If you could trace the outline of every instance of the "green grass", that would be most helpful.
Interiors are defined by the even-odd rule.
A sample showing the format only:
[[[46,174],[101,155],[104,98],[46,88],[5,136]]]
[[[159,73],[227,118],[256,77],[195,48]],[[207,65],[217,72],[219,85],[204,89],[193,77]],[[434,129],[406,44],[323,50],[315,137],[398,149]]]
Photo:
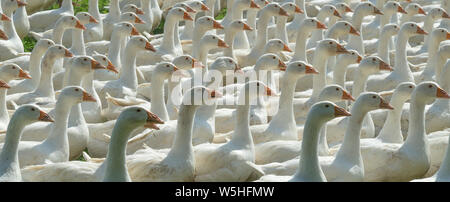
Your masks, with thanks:
[[[24,47],[25,52],[31,52],[33,49],[37,41],[33,38],[31,36],[27,36],[22,40]],[[82,12],[88,12],[88,0],[75,0],[72,2],[76,2],[77,5],[74,8],[75,13]],[[109,0],[99,0],[99,7],[100,13],[107,13],[108,11],[109,10],[104,7],[109,5]],[[57,2],[47,9],[56,9],[60,7],[60,2]]]
[[[227,10],[225,7],[224,10],[223,8],[215,18],[217,20],[221,20],[225,17]]]
[[[161,19],[160,25],[155,29],[154,29],[152,34],[154,35],[157,34],[162,34],[164,32],[164,28],[165,20],[163,19]]]

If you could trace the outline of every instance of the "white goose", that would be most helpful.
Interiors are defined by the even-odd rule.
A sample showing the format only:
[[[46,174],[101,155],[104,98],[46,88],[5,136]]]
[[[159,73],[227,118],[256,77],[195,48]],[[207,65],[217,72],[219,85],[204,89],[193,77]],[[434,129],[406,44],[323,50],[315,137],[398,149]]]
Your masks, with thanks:
[[[251,9],[247,10],[247,22],[246,22],[250,27],[255,28],[256,28],[257,17],[259,10],[260,9],[253,8],[255,9]],[[256,43],[257,34],[256,31],[251,30],[247,30],[246,32],[249,42],[251,48],[253,48]],[[261,8],[270,3],[266,0],[254,0],[255,4],[259,7]],[[231,1],[227,1],[227,3],[229,2]]]
[[[2,8],[4,13],[1,17],[1,21],[3,22],[3,28],[9,40],[0,40],[0,50],[2,53],[0,57],[0,61],[7,60],[19,56],[19,54],[24,52],[24,47],[22,42],[16,31],[13,20],[13,14],[19,6],[24,6],[22,2],[17,0],[9,1],[2,2],[3,4]]]
[[[28,17],[30,25],[30,29],[35,32],[43,32],[47,30],[52,29],[60,18],[61,17],[65,15],[74,15],[74,10],[72,2],[72,0],[63,0],[63,1],[60,8],[59,9],[49,10],[37,12],[33,14]]]
[[[438,50],[439,52],[439,46],[441,42],[446,40],[450,40],[450,34],[446,29],[442,28],[437,28],[432,31],[430,38],[429,36],[428,45],[428,52],[426,66],[425,68],[415,80],[418,82],[427,81],[432,81],[433,79],[434,74],[435,76],[435,71],[437,65],[443,65],[444,62],[440,63],[442,64],[437,64],[438,61],[440,56],[439,55]],[[438,80],[438,77],[436,77],[436,80]],[[437,76],[439,73],[436,74]]]
[[[24,181],[56,181],[60,182],[89,181],[131,181],[130,177],[127,171],[125,160],[126,156],[125,152],[126,148],[126,143],[132,131],[137,128],[143,126],[148,128],[159,129],[155,124],[163,124],[163,122],[155,115],[141,107],[130,107],[122,112],[114,127],[111,142],[109,146],[109,151],[105,161],[103,163],[74,161],[48,164],[37,166],[29,166],[22,169]]]
[[[52,127],[48,136],[43,142],[27,141],[23,141],[19,142],[18,149],[20,167],[24,167],[30,165],[35,165],[58,162],[69,161],[69,142],[67,134],[67,125],[69,117],[69,113],[71,106],[72,106],[83,101],[91,101],[94,99],[80,87],[66,87],[61,93],[56,106],[56,114],[54,127]],[[5,143],[1,147],[5,147]]]
[[[401,19],[400,17],[400,22],[399,24],[400,26],[407,22],[411,21],[415,15],[421,14],[422,15],[426,15],[426,13],[422,7],[419,4],[415,3],[409,3],[406,7],[405,9],[407,13],[407,14],[402,15]]]
[[[103,36],[103,21],[101,18],[98,5],[98,0],[90,0],[89,3],[88,11],[91,16],[98,22],[96,23],[90,23],[86,25],[86,29],[83,33],[83,36],[86,43],[94,41],[98,41],[102,40]]]
[[[24,105],[15,111],[15,112],[11,118],[11,122],[8,126],[5,143],[0,154],[0,182],[17,182],[22,181],[22,178],[20,170],[18,153],[19,143],[21,135],[21,132],[26,125],[39,121],[52,122],[54,121],[45,113],[36,106],[32,105]]]
[[[223,55],[223,56],[230,57],[236,60],[238,60],[237,59],[234,53],[234,44],[235,38],[237,33],[241,31],[252,31],[253,34],[253,30],[254,29],[244,22],[240,20],[239,20],[231,22],[226,28],[225,26],[225,35],[224,39],[225,43],[229,45],[229,47],[224,50]]]
[[[285,44],[289,44],[288,35],[286,29],[286,25],[288,18],[289,17],[283,16],[278,16],[276,20],[276,24],[273,26],[269,27],[269,38],[274,38],[281,39]],[[297,6],[293,3],[289,2],[282,5],[282,8],[286,10],[289,15],[292,15],[296,13],[303,13],[303,11]]]
[[[337,10],[333,5],[326,5],[322,7],[321,8],[317,16],[315,17],[321,22],[325,22],[326,20],[327,19],[333,16],[335,16],[341,18],[341,16]],[[308,41],[307,45],[307,49],[314,48],[318,43],[320,41],[323,39],[323,30],[320,30],[320,29],[313,32],[311,37]]]
[[[0,75],[1,73],[0,79],[3,83],[2,82],[2,87],[0,90],[0,106],[1,104],[0,113],[0,131],[5,131],[7,128],[9,121],[9,116],[6,103],[7,90],[11,87],[7,84],[12,80],[17,79],[31,79],[30,75],[29,75],[18,66],[14,64],[7,64],[0,67]]]
[[[299,13],[295,14],[294,18],[292,22],[288,24],[286,28],[288,33],[289,42],[294,43],[298,37],[296,37],[297,33],[300,29],[299,29],[301,24],[306,17],[307,19],[307,12],[305,8],[305,0],[295,0],[295,4],[305,13]]]
[[[30,29],[30,24],[28,18],[27,10],[25,6],[27,5],[27,4],[26,0],[22,0],[20,4],[18,9],[16,11],[13,16],[14,25],[16,29],[18,36],[22,39],[26,36],[27,36]]]
[[[211,17],[207,16],[204,16],[199,18],[195,21],[195,25],[193,33],[195,33],[192,40],[192,46],[187,46],[187,44],[186,43],[183,47],[184,52],[191,53],[196,52],[192,49],[194,49],[194,47],[199,47],[201,39],[207,32],[208,30],[217,29],[223,29],[224,27],[218,22]]]
[[[321,22],[316,19],[310,18],[306,18],[308,19],[305,19],[300,23],[298,32],[296,36],[297,37],[294,52],[294,54],[291,60],[291,62],[296,61],[307,61],[306,50],[306,44],[307,38],[314,30],[319,29],[327,29],[327,27]]]
[[[183,31],[180,34],[180,39],[183,40],[192,40],[195,34],[194,29],[194,22],[192,21],[186,21],[185,24]],[[203,2],[194,0],[195,1],[188,1],[187,4],[198,13],[202,11],[208,11],[209,9]],[[193,18],[194,19],[199,19],[194,16]]]
[[[235,122],[235,130],[230,141],[225,144],[209,144],[209,143],[197,145],[194,149],[195,157],[195,168],[196,172],[195,181],[252,181],[258,178],[263,173],[251,165],[255,162],[254,155],[254,147],[251,134],[249,127],[250,105],[259,96],[266,95],[270,96],[272,93],[271,89],[259,81],[252,81],[245,84],[240,92],[237,109],[237,114]]]
[[[308,114],[308,118],[306,124],[305,137],[302,146],[304,148],[301,153],[300,166],[297,173],[293,177],[287,176],[278,176],[268,175],[263,177],[258,180],[260,181],[318,181],[325,182],[326,178],[323,172],[319,163],[318,152],[317,148],[319,140],[319,131],[324,123],[337,117],[344,116],[350,116],[351,114],[343,109],[328,101],[316,103]]]
[[[121,13],[119,5],[119,0],[111,0],[110,3],[109,7],[109,11],[105,17],[103,19],[103,40],[110,40],[113,29],[115,23],[119,22],[120,17]]]

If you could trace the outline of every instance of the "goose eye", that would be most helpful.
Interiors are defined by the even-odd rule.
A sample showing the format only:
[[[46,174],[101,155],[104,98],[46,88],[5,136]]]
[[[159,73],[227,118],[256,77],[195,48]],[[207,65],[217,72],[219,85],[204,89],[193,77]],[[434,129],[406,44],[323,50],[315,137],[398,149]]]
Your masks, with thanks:
[[[352,55],[355,55],[355,53],[352,53]]]
[[[430,84],[429,87],[430,88],[434,87]]]
[[[216,39],[216,37],[213,37],[213,39]]]
[[[143,42],[143,39],[140,39],[141,42]]]
[[[231,60],[228,61],[231,63],[233,63],[233,61]]]
[[[132,15],[133,14],[128,15],[131,17]]]
[[[31,111],[35,111],[35,108],[31,108]]]
[[[106,61],[106,58],[103,58],[103,61]]]
[[[15,66],[12,66],[12,69],[16,69]]]
[[[85,59],[84,57],[84,61],[87,61],[86,57]]]
[[[273,57],[273,59],[276,59],[276,57]]]
[[[444,30],[440,31],[443,33],[444,33]]]
[[[48,45],[51,45],[50,41],[49,43],[48,41]]]
[[[257,87],[261,86],[259,85],[261,84],[257,83]]]
[[[210,21],[209,17],[208,19],[207,17],[207,21]]]
[[[186,62],[189,58],[187,57],[185,58]]]
[[[135,110],[138,112],[141,112],[141,110],[139,109]]]
[[[339,91],[339,88],[336,88],[336,91]]]
[[[74,20],[73,16],[71,19]]]
[[[60,50],[63,48],[59,47],[59,51]]]
[[[374,96],[372,96],[373,99],[377,99],[376,98],[375,94]]]
[[[76,89],[74,90],[78,92],[79,90],[80,89]]]
[[[127,27],[130,27],[129,23],[128,25],[127,23]]]
[[[345,27],[346,26],[349,24],[345,23]]]
[[[371,60],[375,62],[377,60],[374,58]]]
[[[328,104],[324,106],[327,108],[330,106]]]
[[[169,65],[166,65],[167,68],[169,68]]]
[[[329,42],[329,44],[332,44],[332,42]]]
[[[412,25],[411,23],[411,27],[414,27],[413,23]]]
[[[298,67],[301,67],[303,65],[299,64],[298,63]]]
[[[413,86],[409,86],[409,88],[413,88]]]

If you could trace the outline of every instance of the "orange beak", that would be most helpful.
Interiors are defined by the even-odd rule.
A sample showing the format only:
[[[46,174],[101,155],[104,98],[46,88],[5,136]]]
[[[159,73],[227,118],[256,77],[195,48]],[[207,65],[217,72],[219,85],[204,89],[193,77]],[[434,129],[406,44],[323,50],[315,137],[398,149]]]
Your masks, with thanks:
[[[284,44],[284,45],[283,51],[290,52],[294,52],[287,46],[289,45]]]
[[[4,40],[8,40],[9,39],[5,32],[4,31],[0,29],[0,38]]]
[[[438,87],[436,95],[437,98],[448,98],[446,99],[450,98],[450,94],[449,96],[448,93],[444,90],[443,89]]]
[[[424,8],[419,8],[418,10],[418,14],[421,14],[426,15],[426,12],[422,9]]]
[[[146,128],[151,128],[157,130],[161,129],[155,124],[164,124],[164,122],[156,115],[148,111],[147,112],[147,117],[148,115],[146,122],[147,123],[143,126]]]
[[[111,62],[112,61],[108,61],[108,67],[107,65],[106,69],[117,74],[119,73],[115,67]]]
[[[382,70],[393,71],[393,69],[390,65],[385,62],[380,60],[379,69]]]
[[[191,13],[195,13],[197,12],[190,7],[188,6],[185,8],[187,12]]]
[[[91,60],[91,67],[93,70],[98,69],[106,69],[106,67],[105,67],[95,60]]]
[[[174,65],[173,70],[174,72],[179,70],[179,68]]]
[[[235,67],[234,71],[236,74],[236,72],[240,74],[244,74],[244,73],[240,67],[240,66],[236,64]]]
[[[394,109],[393,106],[391,106],[388,102],[381,98],[379,107],[382,109],[388,109],[392,110]]]
[[[306,65],[306,69],[305,73],[308,74],[319,74],[319,72],[314,68],[312,66]]]
[[[295,8],[295,13],[300,13],[300,14],[305,12],[299,7],[297,5]]]
[[[337,51],[335,51],[339,54],[348,53],[348,49],[347,51],[341,44],[337,44]]]
[[[19,78],[27,79],[31,79],[31,76],[26,72],[21,69],[20,68],[19,74]]]
[[[273,90],[270,88],[266,86],[265,87],[265,94],[268,96],[272,96],[273,94]]]
[[[340,99],[345,100],[355,101],[355,98],[353,97],[352,96],[350,93],[344,90],[343,93],[342,98]]]
[[[1,14],[1,19],[2,21],[6,21],[10,22],[11,20],[9,17],[4,14]]]
[[[317,21],[317,27],[315,28],[320,29],[326,29],[328,28],[324,25],[326,24],[320,23],[322,22]]]
[[[73,57],[73,55],[70,51],[66,49],[65,51],[65,55],[63,56],[68,57]]]
[[[402,8],[404,7],[399,6],[398,7],[397,11],[400,13],[407,14],[407,12]]]
[[[419,34],[428,35],[428,33],[418,26],[417,28],[417,32],[415,33]]]
[[[372,13],[379,15],[384,15],[378,8],[374,7],[374,12]]]
[[[156,49],[148,42],[146,42],[146,44],[145,49],[153,52],[156,52]]]
[[[132,37],[134,35],[140,35],[140,34],[137,29],[133,26],[132,29],[131,33]]]
[[[184,20],[193,21],[192,17],[186,12],[184,12],[183,20],[184,18]]]
[[[333,14],[335,16],[339,18],[342,18],[338,11],[336,9]]]
[[[353,12],[353,11],[350,7],[346,6],[345,8],[345,12]]]
[[[86,27],[82,24],[81,23],[78,19],[76,22],[75,28],[82,29],[82,30],[86,30]]]
[[[5,82],[0,80],[0,88],[4,88],[8,89],[11,87]]]
[[[144,13],[140,8],[136,8],[136,14],[141,15],[145,14]]]
[[[244,24],[243,29],[243,30],[252,31],[254,30],[248,25],[249,24],[243,23]]]
[[[450,33],[448,32],[447,31],[446,38],[448,40],[450,40]]]
[[[351,113],[340,107],[336,106],[334,106],[334,110],[335,114],[334,112],[335,117],[350,116],[351,116]]]
[[[352,26],[351,25],[349,33],[357,36],[360,36],[360,33]]]
[[[252,0],[251,0],[250,7],[250,8],[259,9],[261,8]]]
[[[446,12],[444,12],[442,16],[442,18],[448,18],[446,19],[450,18],[449,14]]]
[[[359,64],[362,60],[362,58],[359,54],[356,62]]]
[[[38,119],[39,121],[48,122],[54,122],[54,120],[46,113],[41,110],[40,113],[40,115]]]
[[[206,67],[202,64],[198,62],[197,61],[196,59],[192,58],[192,68],[204,68]]]
[[[26,6],[28,4],[19,0],[17,0],[18,7]]]
[[[287,66],[283,61],[279,60],[279,65],[278,66],[280,71],[286,71],[286,68]]]
[[[278,14],[281,16],[289,17],[289,16],[285,9],[281,8],[280,9],[280,10]]]
[[[98,24],[98,22],[94,17],[90,16],[89,22],[92,23]]]
[[[220,98],[224,96],[219,92],[215,90],[208,90],[210,95],[210,98]]]
[[[216,29],[224,29],[224,27],[218,22],[214,20],[213,23],[213,28]]]
[[[84,91],[83,92],[83,101],[88,102],[96,102],[96,99],[91,95]]]
[[[136,16],[135,21],[133,21],[137,24],[144,24],[145,22],[143,20]]]
[[[230,48],[229,47],[223,40],[219,39],[218,42],[218,47],[226,48]]]
[[[209,11],[210,10],[206,5],[202,3],[201,8],[202,11]]]

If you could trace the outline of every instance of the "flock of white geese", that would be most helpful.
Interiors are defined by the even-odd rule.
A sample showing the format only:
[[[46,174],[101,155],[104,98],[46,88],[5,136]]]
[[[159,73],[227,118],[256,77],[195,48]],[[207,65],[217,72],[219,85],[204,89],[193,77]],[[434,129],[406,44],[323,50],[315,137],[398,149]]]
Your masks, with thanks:
[[[450,127],[450,66],[450,0],[187,0],[111,0],[106,14],[99,13],[99,0],[89,0],[89,12],[74,13],[74,1],[63,0],[59,9],[45,10],[56,0],[1,0],[0,39],[0,181],[257,181],[450,181],[450,152],[448,148]],[[23,37],[33,37],[37,42],[31,52],[24,52]],[[223,15],[224,7],[227,11],[223,19],[216,20],[219,14]],[[162,27],[163,34],[153,33]],[[199,75],[206,79],[197,81]]]

